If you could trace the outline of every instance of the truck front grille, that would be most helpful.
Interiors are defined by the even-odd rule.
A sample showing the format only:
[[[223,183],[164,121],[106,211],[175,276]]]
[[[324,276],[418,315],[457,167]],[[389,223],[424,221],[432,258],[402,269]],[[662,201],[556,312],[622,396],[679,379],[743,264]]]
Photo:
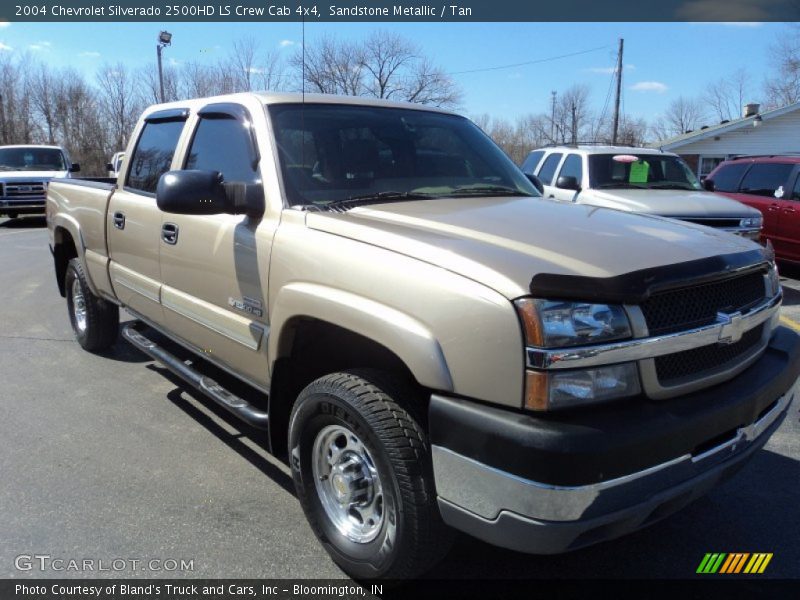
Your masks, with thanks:
[[[687,378],[695,378],[711,372],[719,371],[728,366],[735,366],[736,362],[745,358],[761,344],[764,328],[763,323],[744,333],[738,342],[726,345],[714,344],[655,358],[656,373],[660,384],[666,386],[676,384]]]
[[[710,227],[732,229],[741,227],[741,219],[737,218],[682,218],[681,220],[692,223]]]
[[[658,293],[641,304],[650,336],[677,332],[712,324],[716,321],[718,312],[731,313],[739,311],[744,312],[766,299],[764,278],[762,272],[754,272],[720,281]]]
[[[44,182],[7,182],[4,187],[5,196],[9,198],[36,198],[45,196],[46,192],[46,188]]]

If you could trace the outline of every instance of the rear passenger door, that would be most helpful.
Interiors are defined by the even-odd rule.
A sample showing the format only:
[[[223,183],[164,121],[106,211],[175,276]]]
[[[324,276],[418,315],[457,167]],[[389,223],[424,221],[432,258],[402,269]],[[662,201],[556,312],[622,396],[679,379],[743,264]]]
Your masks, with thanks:
[[[545,158],[538,170],[537,175],[544,185],[544,197],[551,199],[555,198],[555,174],[561,161],[563,154],[559,152],[553,152]]]
[[[159,261],[161,213],[156,204],[155,191],[160,176],[171,168],[175,152],[188,115],[188,110],[172,109],[149,114],[135,133],[136,142],[130,160],[125,161],[124,185],[112,194],[109,206],[106,227],[110,261],[110,275],[115,294],[123,304],[142,316],[159,323],[163,320],[161,305],[161,277]]]
[[[263,384],[267,378],[265,352],[268,327],[267,310],[267,287],[272,238],[277,227],[279,215],[266,215],[262,218],[226,214],[206,216],[182,215],[163,213],[161,248],[162,295],[166,324],[172,333],[202,351],[207,358],[219,361],[254,383]],[[254,131],[267,131],[265,112],[260,105],[249,108],[236,103],[213,103],[202,108],[190,126],[193,130],[184,161],[178,168],[221,172],[225,182],[258,183],[262,181],[259,150]]]
[[[793,175],[794,182],[790,193],[786,194],[781,202],[781,208],[779,212],[777,232],[773,239],[780,242],[782,250],[779,254],[782,258],[800,262],[800,175],[796,166]]]

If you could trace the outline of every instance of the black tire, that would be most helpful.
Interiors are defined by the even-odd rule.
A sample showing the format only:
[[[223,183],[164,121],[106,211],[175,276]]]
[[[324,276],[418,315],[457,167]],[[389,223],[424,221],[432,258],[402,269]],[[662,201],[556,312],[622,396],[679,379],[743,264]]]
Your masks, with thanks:
[[[298,497],[313,531],[332,558],[347,574],[357,579],[383,578],[402,579],[413,577],[431,568],[449,549],[453,533],[441,520],[436,500],[429,443],[421,425],[424,419],[413,416],[417,399],[411,388],[378,372],[359,371],[330,374],[314,381],[301,392],[291,414],[289,429],[289,450],[293,477]],[[353,433],[366,450],[376,469],[382,492],[382,516],[375,538],[369,541],[355,541],[338,528],[323,505],[312,465],[316,440],[329,430],[343,427]],[[331,489],[336,486],[331,475]],[[400,402],[408,403],[407,410]]]
[[[119,331],[119,310],[116,305],[94,295],[88,285],[80,259],[74,258],[69,261],[65,276],[65,286],[69,316],[73,331],[78,342],[84,350],[95,352],[111,347],[117,339]],[[75,293],[78,289],[82,295],[84,311],[82,320],[76,312],[76,303],[77,299]]]

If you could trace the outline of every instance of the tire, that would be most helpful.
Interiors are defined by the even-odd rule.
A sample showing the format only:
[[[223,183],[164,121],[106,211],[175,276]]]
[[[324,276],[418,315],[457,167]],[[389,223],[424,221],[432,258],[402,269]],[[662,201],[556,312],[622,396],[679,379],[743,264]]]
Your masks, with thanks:
[[[74,258],[69,261],[65,276],[65,287],[69,316],[73,331],[78,342],[85,351],[96,352],[106,349],[113,345],[118,336],[119,328],[119,310],[116,305],[94,295],[89,288],[82,264],[79,259]]]
[[[289,428],[289,448],[292,473],[298,497],[313,531],[332,558],[347,574],[357,579],[379,578],[402,579],[413,577],[429,569],[449,551],[452,532],[442,521],[437,507],[429,445],[419,418],[413,416],[414,408],[405,409],[399,402],[416,399],[410,388],[378,372],[358,371],[331,374],[314,381],[301,392],[292,411]],[[346,505],[353,506],[345,519]]]

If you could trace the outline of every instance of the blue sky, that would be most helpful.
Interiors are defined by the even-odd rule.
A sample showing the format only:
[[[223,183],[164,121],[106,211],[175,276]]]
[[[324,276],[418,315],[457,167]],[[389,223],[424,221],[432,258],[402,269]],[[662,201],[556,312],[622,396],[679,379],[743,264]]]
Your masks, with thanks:
[[[597,48],[601,48],[585,54],[543,63],[485,72],[454,75],[464,91],[461,111],[470,115],[485,113],[512,119],[523,114],[547,111],[551,90],[564,89],[576,82],[590,85],[594,108],[600,111],[606,98],[619,36],[625,38],[625,58],[624,109],[630,116],[654,119],[676,96],[697,96],[708,82],[744,66],[753,75],[753,101],[761,100],[761,82],[770,69],[770,43],[788,31],[787,25],[775,23],[718,24],[682,23],[315,23],[306,25],[306,42],[331,32],[342,38],[362,38],[376,29],[394,30],[415,42],[438,64],[450,73],[537,60]],[[151,23],[11,23],[0,28],[0,52],[29,52],[54,67],[72,66],[91,76],[102,63],[121,61],[133,67],[155,62],[155,38],[160,28],[167,28],[174,34],[173,45],[165,51],[165,57],[179,64],[186,61],[212,61],[226,52],[238,36],[255,37],[263,48],[291,55],[303,37],[300,23],[172,23]]]

